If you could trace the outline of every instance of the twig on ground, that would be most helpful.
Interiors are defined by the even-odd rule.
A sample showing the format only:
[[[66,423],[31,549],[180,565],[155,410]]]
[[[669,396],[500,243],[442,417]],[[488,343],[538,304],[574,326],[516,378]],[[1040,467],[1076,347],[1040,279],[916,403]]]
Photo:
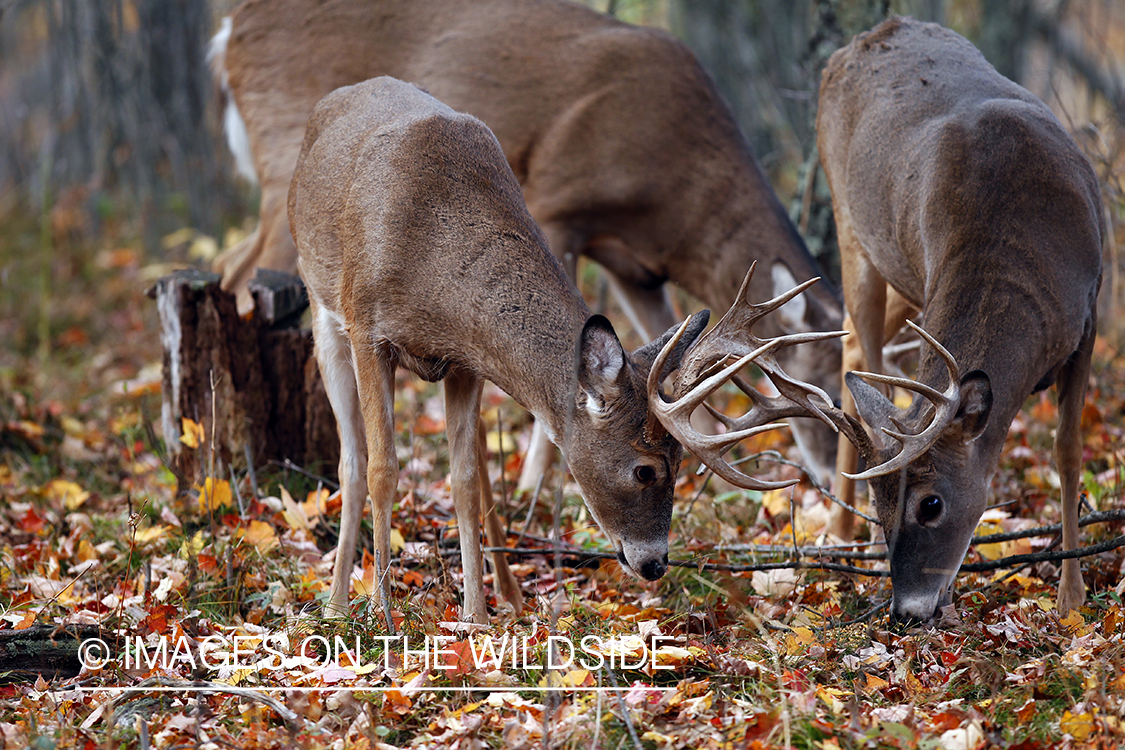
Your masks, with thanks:
[[[615,676],[612,669],[607,669],[606,672],[610,679],[622,716],[634,745],[637,750],[643,750],[643,746],[636,731],[633,720],[628,708],[625,704]]]
[[[325,477],[315,474],[304,469],[296,464],[291,459],[287,458],[281,461],[270,460],[269,463],[298,473],[309,478],[320,482],[334,490],[338,490],[340,488],[339,484],[333,482]]]
[[[1032,563],[1051,561],[1051,562],[1095,555],[1125,546],[1125,534],[1101,543],[1071,550],[1063,550],[1015,555],[984,562],[961,565],[960,572],[982,572],[1010,567],[1020,567]]]
[[[1061,532],[1062,523],[1039,527],[975,537],[971,540],[971,545],[988,544],[1025,538],[1052,535]],[[1125,509],[1110,510],[1093,512],[1079,519],[1079,526],[1084,527],[1096,523],[1125,520]]]

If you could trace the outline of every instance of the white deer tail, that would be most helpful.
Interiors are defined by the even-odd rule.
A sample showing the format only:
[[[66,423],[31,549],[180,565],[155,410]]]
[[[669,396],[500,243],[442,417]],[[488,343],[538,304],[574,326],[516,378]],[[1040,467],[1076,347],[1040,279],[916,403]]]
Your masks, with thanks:
[[[219,30],[210,41],[206,58],[222,102],[224,130],[228,145],[235,160],[238,173],[256,185],[258,180],[254,166],[246,127],[229,88],[229,79],[225,64],[226,51],[232,28],[232,23],[229,16],[223,19]]]

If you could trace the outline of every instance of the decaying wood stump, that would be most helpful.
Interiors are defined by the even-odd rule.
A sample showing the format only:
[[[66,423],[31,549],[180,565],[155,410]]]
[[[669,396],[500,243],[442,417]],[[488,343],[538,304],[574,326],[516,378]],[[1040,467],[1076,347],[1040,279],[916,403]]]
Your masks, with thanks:
[[[300,316],[308,304],[303,284],[296,276],[260,269],[250,288],[255,300],[255,311],[245,320],[237,315],[235,297],[221,290],[219,274],[193,270],[176,272],[160,279],[149,294],[156,299],[161,323],[164,358],[162,406],[162,430],[181,489],[196,484],[212,471],[220,478],[226,478],[227,467],[246,469],[247,459],[259,469],[271,460],[289,459],[300,466],[315,466],[318,472],[334,474],[339,454],[334,418],[322,385],[313,353],[311,332],[298,327]],[[184,418],[202,426],[203,441],[193,448],[190,432],[184,443]]]

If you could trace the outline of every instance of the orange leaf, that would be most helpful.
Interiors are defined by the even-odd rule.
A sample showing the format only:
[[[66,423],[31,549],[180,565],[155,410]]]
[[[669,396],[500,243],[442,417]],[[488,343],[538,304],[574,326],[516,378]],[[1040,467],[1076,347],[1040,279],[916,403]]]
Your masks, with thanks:
[[[265,522],[257,520],[253,520],[244,528],[239,530],[239,537],[244,541],[254,545],[261,552],[265,552],[276,546],[279,542],[273,527],[269,524]]]
[[[883,689],[889,686],[889,682],[875,675],[869,673],[865,675],[866,677],[866,682],[864,689],[869,692]]]
[[[1016,710],[1016,715],[1020,722],[1029,722],[1036,712],[1036,702],[1034,698],[1029,698],[1021,707]]]
[[[445,671],[445,675],[452,677],[470,673],[475,670],[475,659],[470,644],[466,639],[452,643],[446,644],[442,649],[443,664],[454,667]]]
[[[35,507],[29,507],[27,511],[24,515],[18,522],[19,528],[26,533],[38,534],[45,528],[46,522],[44,518],[36,512]]]

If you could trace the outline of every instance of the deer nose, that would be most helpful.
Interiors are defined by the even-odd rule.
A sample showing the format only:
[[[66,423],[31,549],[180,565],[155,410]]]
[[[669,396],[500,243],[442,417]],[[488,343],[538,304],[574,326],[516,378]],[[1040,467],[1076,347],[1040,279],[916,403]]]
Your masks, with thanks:
[[[642,564],[640,570],[641,575],[647,580],[652,581],[660,579],[666,573],[668,558],[666,553],[661,560],[650,559]]]
[[[897,599],[892,602],[891,613],[891,619],[894,624],[905,627],[925,625],[934,621],[940,615],[940,607],[932,606],[918,606],[916,602],[909,602],[905,607]]]

